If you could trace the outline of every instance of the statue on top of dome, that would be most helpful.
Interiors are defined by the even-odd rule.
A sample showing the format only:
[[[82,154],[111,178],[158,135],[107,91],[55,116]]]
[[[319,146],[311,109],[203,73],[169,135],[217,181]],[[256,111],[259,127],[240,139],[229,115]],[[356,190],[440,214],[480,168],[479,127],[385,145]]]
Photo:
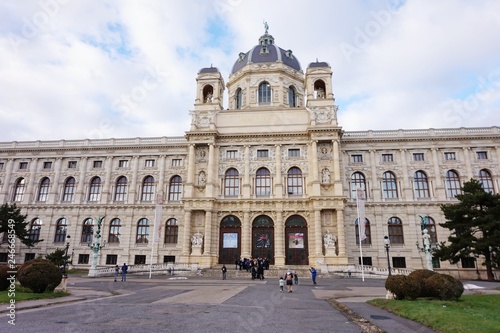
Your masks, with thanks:
[[[266,21],[262,22],[264,23],[265,33],[266,34],[268,34],[269,26],[267,22]]]

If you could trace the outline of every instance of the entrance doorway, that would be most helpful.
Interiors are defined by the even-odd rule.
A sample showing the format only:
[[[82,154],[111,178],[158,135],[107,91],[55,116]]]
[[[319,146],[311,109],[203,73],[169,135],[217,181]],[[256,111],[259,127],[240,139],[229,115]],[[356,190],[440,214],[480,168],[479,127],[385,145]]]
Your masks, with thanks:
[[[261,215],[254,219],[252,226],[252,258],[267,258],[270,264],[274,264],[274,225],[273,221],[269,216]]]
[[[219,264],[234,264],[236,260],[240,260],[241,248],[241,222],[236,216],[230,215],[223,218],[220,224],[219,243]]]
[[[286,244],[285,249],[286,252],[285,265],[308,265],[308,233],[307,224],[304,218],[298,215],[293,215],[286,220],[285,227],[285,242]]]

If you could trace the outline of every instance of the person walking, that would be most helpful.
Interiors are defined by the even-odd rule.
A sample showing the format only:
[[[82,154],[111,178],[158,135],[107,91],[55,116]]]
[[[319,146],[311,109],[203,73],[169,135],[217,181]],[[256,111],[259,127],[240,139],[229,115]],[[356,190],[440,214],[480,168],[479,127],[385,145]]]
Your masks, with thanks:
[[[297,272],[294,272],[294,284],[297,285],[298,285],[298,277]]]
[[[313,284],[315,285],[317,284],[316,282],[316,278],[317,272],[315,268],[313,267],[311,267],[310,270]]]
[[[116,263],[115,267],[114,276],[114,282],[117,282],[118,275],[120,270],[119,266]]]
[[[126,281],[126,277],[128,269],[128,267],[125,262],[121,268],[121,282]]]
[[[224,265],[223,265],[221,270],[222,272],[222,280],[226,280],[227,270],[226,266]]]
[[[292,288],[293,284],[293,275],[290,271],[286,273],[285,279],[287,287],[288,294],[293,292]]]
[[[283,292],[284,290],[285,281],[282,276],[281,278],[280,276],[279,282],[280,292]]]

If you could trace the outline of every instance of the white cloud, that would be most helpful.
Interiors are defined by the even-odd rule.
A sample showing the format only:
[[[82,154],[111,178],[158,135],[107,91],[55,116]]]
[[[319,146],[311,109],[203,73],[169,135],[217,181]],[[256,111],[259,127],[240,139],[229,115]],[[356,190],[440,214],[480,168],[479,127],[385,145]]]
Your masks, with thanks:
[[[196,85],[195,79],[199,70],[212,64],[219,68],[226,81],[239,52],[251,49],[263,33],[263,19],[269,23],[271,33],[280,47],[293,50],[304,68],[314,60],[326,61],[332,66],[334,94],[340,107],[339,123],[347,130],[386,129],[498,125],[497,115],[500,107],[500,44],[496,35],[500,28],[500,2],[489,0],[470,2],[457,0],[429,1],[407,1],[396,12],[390,1],[263,1],[224,0],[204,1],[104,1],[36,0],[19,2],[10,0],[0,3],[0,141],[155,136],[182,136],[189,128],[189,112],[193,107]],[[346,58],[345,45],[350,45],[356,52]],[[222,35],[213,36],[214,30]]]

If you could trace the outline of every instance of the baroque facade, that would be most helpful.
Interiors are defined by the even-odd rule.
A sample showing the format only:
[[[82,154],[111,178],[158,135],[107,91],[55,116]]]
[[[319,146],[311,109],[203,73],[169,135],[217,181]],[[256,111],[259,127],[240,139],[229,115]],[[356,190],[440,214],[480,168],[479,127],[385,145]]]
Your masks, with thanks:
[[[434,241],[445,241],[448,235],[438,224],[444,221],[439,205],[454,202],[461,185],[471,178],[479,179],[487,191],[499,192],[500,173],[500,131],[499,127],[348,132],[338,126],[331,67],[325,62],[311,62],[304,72],[294,52],[277,47],[272,36],[266,32],[249,52],[239,54],[226,85],[219,70],[213,67],[201,69],[196,78],[196,95],[191,124],[184,137],[18,142],[0,142],[0,203],[17,204],[30,222],[30,238],[42,241],[30,249],[18,243],[16,261],[20,262],[63,248],[68,240],[74,266],[89,267],[92,253],[88,245],[93,240],[97,217],[105,216],[101,233],[106,243],[99,256],[99,267],[125,262],[138,264],[177,262],[209,267],[219,264],[232,264],[239,258],[262,257],[279,267],[294,265],[357,265],[361,263],[357,222],[356,189],[361,188],[366,196],[366,239],[362,241],[363,263],[368,266],[387,267],[384,235],[391,240],[392,267],[413,269],[426,267],[425,258],[415,244],[422,241],[422,221]],[[468,269],[476,272],[478,266],[473,258],[465,258],[461,263],[452,266],[435,258],[432,264],[443,269]],[[0,261],[7,261],[7,255],[0,247]],[[224,108],[223,99],[227,90],[229,104]]]

